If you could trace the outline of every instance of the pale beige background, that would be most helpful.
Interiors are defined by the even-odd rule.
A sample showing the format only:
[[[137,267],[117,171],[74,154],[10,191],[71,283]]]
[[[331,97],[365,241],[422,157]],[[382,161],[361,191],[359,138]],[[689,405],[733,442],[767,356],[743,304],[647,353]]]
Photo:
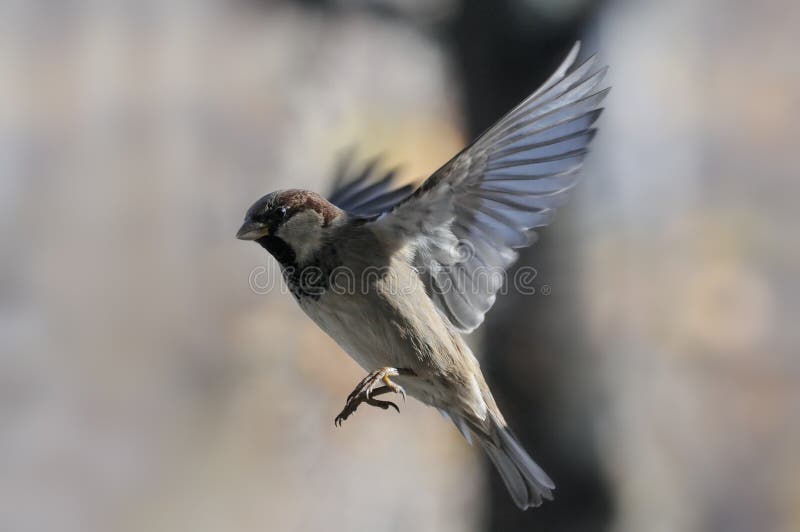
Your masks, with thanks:
[[[361,373],[283,294],[254,295],[247,282],[252,269],[267,262],[261,249],[232,239],[244,210],[258,195],[280,186],[323,188],[339,150],[358,141],[365,155],[391,149],[389,162],[407,162],[406,178],[425,176],[464,144],[459,83],[441,44],[408,26],[353,10],[337,17],[291,3],[203,2],[0,2],[0,529],[9,531],[404,530],[464,532],[481,529],[486,481],[481,459],[439,415],[409,400],[401,415],[365,410],[336,430],[332,419]],[[586,43],[612,65],[612,91],[586,182],[562,218],[572,220],[554,233],[572,245],[579,269],[581,320],[600,369],[585,376],[604,392],[593,420],[616,509],[612,529],[626,532],[768,530],[787,532],[800,528],[800,369],[798,361],[797,127],[800,65],[796,57],[797,3],[678,2],[608,2],[592,25]],[[421,19],[445,16],[457,2],[414,3],[407,9]]]

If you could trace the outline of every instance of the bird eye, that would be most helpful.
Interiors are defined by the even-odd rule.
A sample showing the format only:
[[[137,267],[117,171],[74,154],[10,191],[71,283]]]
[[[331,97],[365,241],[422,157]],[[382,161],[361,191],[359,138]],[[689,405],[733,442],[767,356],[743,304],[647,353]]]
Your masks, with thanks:
[[[284,206],[283,206],[279,209],[281,216],[285,218],[287,213],[287,208]]]

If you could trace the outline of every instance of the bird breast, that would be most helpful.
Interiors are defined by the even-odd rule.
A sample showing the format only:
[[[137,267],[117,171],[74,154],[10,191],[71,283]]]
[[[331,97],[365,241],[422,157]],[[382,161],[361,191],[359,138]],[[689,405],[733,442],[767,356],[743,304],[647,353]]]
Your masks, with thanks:
[[[301,307],[312,320],[329,335],[365,370],[370,371],[383,367],[403,367],[426,372],[436,372],[443,363],[453,358],[458,340],[435,308],[415,270],[401,256],[391,260],[387,269],[367,269],[357,272],[361,279],[351,279],[352,284],[342,283],[342,279],[334,280],[331,287],[318,298],[302,298],[298,300]]]

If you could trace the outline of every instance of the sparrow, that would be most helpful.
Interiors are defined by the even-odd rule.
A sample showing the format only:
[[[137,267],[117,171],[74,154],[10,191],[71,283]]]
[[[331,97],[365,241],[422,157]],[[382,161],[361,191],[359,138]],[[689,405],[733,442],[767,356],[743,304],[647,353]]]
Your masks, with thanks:
[[[557,207],[563,205],[576,180],[602,110],[600,106],[609,89],[598,89],[608,67],[594,70],[595,57],[573,68],[581,44],[577,42],[558,68],[545,83],[416,188],[396,184],[394,172],[376,176],[376,159],[353,177],[341,168],[328,199],[308,190],[279,190],[261,197],[247,211],[237,239],[256,241],[278,261],[288,288],[304,312],[367,372],[334,420],[337,427],[363,404],[400,410],[395,403],[376,398],[389,393],[408,395],[438,410],[453,423],[469,443],[477,442],[495,465],[515,504],[523,510],[551,499],[555,484],[512,434],[491,393],[478,362],[462,336],[480,326],[504,281],[504,272],[517,258],[516,250],[534,243],[535,230],[549,224]]]

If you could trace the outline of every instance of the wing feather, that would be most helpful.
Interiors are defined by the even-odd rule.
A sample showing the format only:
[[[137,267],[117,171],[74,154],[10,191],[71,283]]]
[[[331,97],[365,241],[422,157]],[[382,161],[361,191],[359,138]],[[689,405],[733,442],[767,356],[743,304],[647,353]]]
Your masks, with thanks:
[[[424,182],[414,193],[405,197],[369,224],[389,240],[410,241],[415,244],[414,263],[439,311],[458,329],[467,332],[479,326],[502,286],[505,269],[517,259],[516,249],[532,244],[536,237],[535,229],[550,224],[557,208],[564,204],[577,181],[578,174],[596,130],[592,127],[602,111],[600,106],[609,89],[598,89],[607,71],[606,66],[594,71],[595,56],[571,70],[578,53],[577,43],[559,68],[543,85]]]
[[[385,212],[412,194],[414,190],[414,185],[401,185],[396,182],[397,169],[390,170],[381,176],[376,177],[377,170],[380,165],[380,157],[373,158],[359,171],[351,176],[350,169],[354,152],[350,150],[341,159],[334,182],[333,189],[328,196],[329,201],[340,208],[356,216],[367,217],[375,216]]]

